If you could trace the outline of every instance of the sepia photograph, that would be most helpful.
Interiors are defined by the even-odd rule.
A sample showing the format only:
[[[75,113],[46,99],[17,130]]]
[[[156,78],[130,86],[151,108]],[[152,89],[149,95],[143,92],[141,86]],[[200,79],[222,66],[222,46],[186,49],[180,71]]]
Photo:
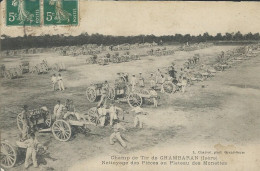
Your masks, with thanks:
[[[204,171],[260,171],[260,136],[260,2],[189,2],[149,1],[122,2],[75,0],[5,0],[0,3],[0,30],[1,34],[0,45],[0,121],[1,171],[38,171],[122,171],[193,170]]]

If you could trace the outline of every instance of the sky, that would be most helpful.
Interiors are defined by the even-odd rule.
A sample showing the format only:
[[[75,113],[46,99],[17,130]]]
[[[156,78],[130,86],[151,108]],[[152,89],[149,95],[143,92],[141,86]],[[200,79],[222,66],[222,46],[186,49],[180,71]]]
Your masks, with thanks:
[[[80,18],[78,26],[51,26],[27,27],[26,30],[27,35],[41,35],[48,34],[53,35],[58,34],[71,35],[75,36],[86,32],[89,34],[97,33],[107,35],[125,36],[145,34],[163,35],[186,34],[197,35],[207,32],[212,35],[216,35],[218,33],[235,32],[239,31],[244,34],[250,32],[255,33],[260,32],[260,2],[186,2],[180,1],[176,2],[162,1],[157,2],[123,1],[89,1],[81,0],[79,4],[79,12]],[[1,4],[1,34],[3,34],[14,37],[19,36],[24,36],[24,31],[23,27],[11,26],[5,26],[5,5],[3,1]]]

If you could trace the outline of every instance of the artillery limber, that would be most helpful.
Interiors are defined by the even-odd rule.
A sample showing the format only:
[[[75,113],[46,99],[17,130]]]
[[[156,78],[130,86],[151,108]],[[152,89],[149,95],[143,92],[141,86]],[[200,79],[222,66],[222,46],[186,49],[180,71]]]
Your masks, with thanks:
[[[110,60],[109,58],[105,57],[98,59],[98,64],[101,65],[108,65]]]
[[[97,84],[92,84],[87,88],[86,93],[87,98],[90,102],[94,102],[98,100],[98,98],[99,100],[102,94],[102,89],[104,85],[103,83],[95,83]],[[106,96],[109,100],[110,98],[110,94],[108,93],[114,91],[112,90],[111,90],[110,86],[107,91],[107,96]]]
[[[16,68],[11,68],[3,70],[3,74],[4,78],[11,79],[18,78],[22,76],[22,71],[20,67],[14,67]]]
[[[25,61],[23,62],[22,62],[20,66],[22,71],[22,74],[29,73],[30,69],[30,67],[29,62]]]
[[[89,64],[96,64],[97,62],[97,55],[92,55],[92,56],[86,59],[86,63]]]
[[[9,142],[10,141],[5,140],[1,140],[1,151],[0,155],[1,161],[1,167],[8,169],[13,167],[17,164],[22,162],[21,158],[25,158],[27,146],[25,142],[26,141],[16,141],[16,144],[14,145]],[[37,147],[37,151],[38,155],[41,155],[45,153],[46,152],[45,149],[41,148],[38,145]]]
[[[92,124],[91,119],[92,117],[87,114],[82,114],[71,112],[62,109],[62,113],[60,117],[55,119],[52,116],[48,111],[46,107],[44,111],[42,107],[41,109],[37,109],[29,111],[30,115],[28,117],[31,129],[40,132],[38,133],[52,132],[52,133],[57,140],[62,141],[69,141],[72,135],[73,131],[72,127],[75,128],[80,128],[81,130],[85,130],[86,128],[86,124]],[[17,125],[19,130],[22,131],[23,127],[23,113],[21,113],[17,115]],[[78,118],[77,119],[76,115],[82,117]],[[66,117],[64,116],[67,115]]]

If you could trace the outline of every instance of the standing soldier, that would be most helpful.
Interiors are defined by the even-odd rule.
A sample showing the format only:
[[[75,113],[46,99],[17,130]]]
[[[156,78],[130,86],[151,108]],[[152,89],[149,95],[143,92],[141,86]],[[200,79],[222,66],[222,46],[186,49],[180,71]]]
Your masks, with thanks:
[[[30,136],[30,138],[25,141],[25,143],[27,147],[25,162],[25,168],[28,168],[29,166],[29,162],[30,158],[32,159],[33,163],[33,165],[35,168],[38,167],[37,158],[36,159],[37,151],[41,146],[42,148],[43,147],[45,151],[47,148],[43,146],[41,145],[43,144],[40,144],[36,138],[34,133],[31,133]]]
[[[67,111],[71,112],[75,112],[75,107],[73,101],[74,100],[67,99],[65,103],[65,107],[67,110]]]
[[[22,139],[23,141],[27,139],[28,138],[28,134],[30,131],[30,124],[29,117],[28,106],[26,105],[23,106],[22,117],[23,126],[22,131]]]
[[[99,102],[98,105],[99,107],[101,104],[105,105],[107,100],[107,97],[109,86],[107,81],[106,80],[102,86],[101,91],[101,97]]]
[[[120,124],[118,119],[115,119],[114,122],[113,127],[113,131],[114,131],[110,136],[110,145],[113,145],[114,144],[116,140],[120,142],[121,145],[125,148],[127,148],[127,146],[125,142],[122,138],[121,136],[120,129],[124,130],[125,132],[125,128]]]
[[[162,75],[160,69],[158,69],[156,73],[156,81],[155,79],[156,84],[159,83],[160,83],[161,75]]]
[[[62,74],[59,74],[57,79],[58,81],[59,90],[61,91],[65,90],[62,76],[60,75]]]
[[[121,112],[123,113],[123,110],[120,108],[115,106],[115,105],[113,101],[110,108],[109,108],[110,122],[110,126],[114,125],[113,124],[113,120],[119,119],[118,118],[118,113]]]
[[[182,76],[181,83],[182,93],[185,93],[185,91],[187,84],[187,80],[185,76],[183,78]]]
[[[53,113],[54,115],[54,119],[60,119],[62,116],[61,117],[64,107],[65,109],[64,104],[63,106],[60,102],[60,100],[58,100],[56,105],[55,105]]]
[[[51,78],[52,83],[53,87],[54,92],[56,90],[57,78],[55,74],[53,74]]]
[[[134,108],[130,111],[133,112],[134,112],[135,115],[134,120],[134,125],[135,129],[139,124],[139,128],[143,128],[144,121],[146,117],[146,116],[148,113],[143,110],[140,106],[138,106]]]
[[[101,105],[98,109],[97,111],[99,115],[100,126],[103,127],[105,126],[106,117],[107,113],[106,105],[102,105],[101,103]]]
[[[161,75],[161,82],[160,80],[161,88],[161,93],[164,93],[165,92],[163,87],[163,83],[164,84],[166,80],[164,76],[165,75]]]
[[[139,85],[140,87],[144,87],[145,86],[144,83],[144,76],[143,78],[141,71],[139,74]]]
[[[156,86],[155,78],[154,77],[153,73],[151,73],[149,80],[150,78],[150,86],[151,88],[155,88]]]
[[[132,87],[132,91],[134,91],[136,86],[137,81],[135,75],[132,75],[131,83]]]
[[[158,96],[158,95],[156,91],[155,92],[155,88],[151,88],[150,91],[151,98],[153,99],[154,107],[157,107],[158,105],[158,100],[157,102]]]

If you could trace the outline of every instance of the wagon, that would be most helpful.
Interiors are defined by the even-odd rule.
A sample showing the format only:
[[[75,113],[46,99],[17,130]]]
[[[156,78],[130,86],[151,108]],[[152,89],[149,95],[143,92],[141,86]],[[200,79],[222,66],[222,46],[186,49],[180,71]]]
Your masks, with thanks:
[[[128,98],[127,96],[127,101],[130,106],[130,107],[134,107],[141,106],[145,103],[150,104],[152,104],[152,98],[150,94],[150,91],[148,89],[144,88],[135,88],[135,90],[129,93]]]
[[[95,83],[97,84],[92,84],[87,88],[86,93],[87,98],[90,102],[94,102],[98,100],[101,96],[101,92],[102,88],[104,85],[103,83]],[[113,93],[109,94],[109,93],[114,91],[113,90],[110,86],[109,89],[107,92],[108,93],[107,96],[108,99],[112,99],[114,97],[110,97],[113,96]]]
[[[98,59],[98,64],[101,65],[108,65],[109,63],[109,58],[103,57],[105,58],[102,58]]]
[[[15,67],[17,68],[13,68],[5,69],[3,72],[3,74],[4,78],[11,79],[17,78],[21,77],[22,73],[22,69],[21,71],[20,67]]]
[[[25,61],[26,62],[22,62],[20,66],[23,74],[26,73],[28,73],[30,68],[29,66],[29,62]]]
[[[176,81],[173,81],[173,78],[169,77],[162,83],[161,82],[160,84],[161,80],[158,80],[159,83],[156,84],[154,88],[158,90],[162,90],[160,89],[163,88],[163,92],[168,93],[166,94],[171,94],[176,92],[178,90],[178,86],[176,85]]]
[[[30,112],[29,120],[30,119],[32,126],[35,130],[37,130],[41,133],[47,132],[51,132],[54,136],[54,138],[60,141],[65,142],[70,140],[72,135],[73,128],[87,129],[85,128],[86,124],[92,124],[91,119],[93,117],[90,117],[86,114],[84,114],[84,118],[87,118],[88,121],[86,122],[81,119],[82,120],[77,120],[77,118],[73,115],[71,115],[65,119],[58,119],[54,120],[49,112],[43,113],[42,114],[43,111],[38,110],[34,110]],[[19,130],[22,131],[23,126],[22,117],[22,113],[19,113],[17,117],[17,125]]]
[[[86,63],[89,64],[96,64],[97,62],[97,55],[94,55],[86,59]]]
[[[58,63],[56,63],[51,66],[51,69],[54,71],[59,71],[57,72],[64,71],[66,70],[65,64],[62,62]]]

